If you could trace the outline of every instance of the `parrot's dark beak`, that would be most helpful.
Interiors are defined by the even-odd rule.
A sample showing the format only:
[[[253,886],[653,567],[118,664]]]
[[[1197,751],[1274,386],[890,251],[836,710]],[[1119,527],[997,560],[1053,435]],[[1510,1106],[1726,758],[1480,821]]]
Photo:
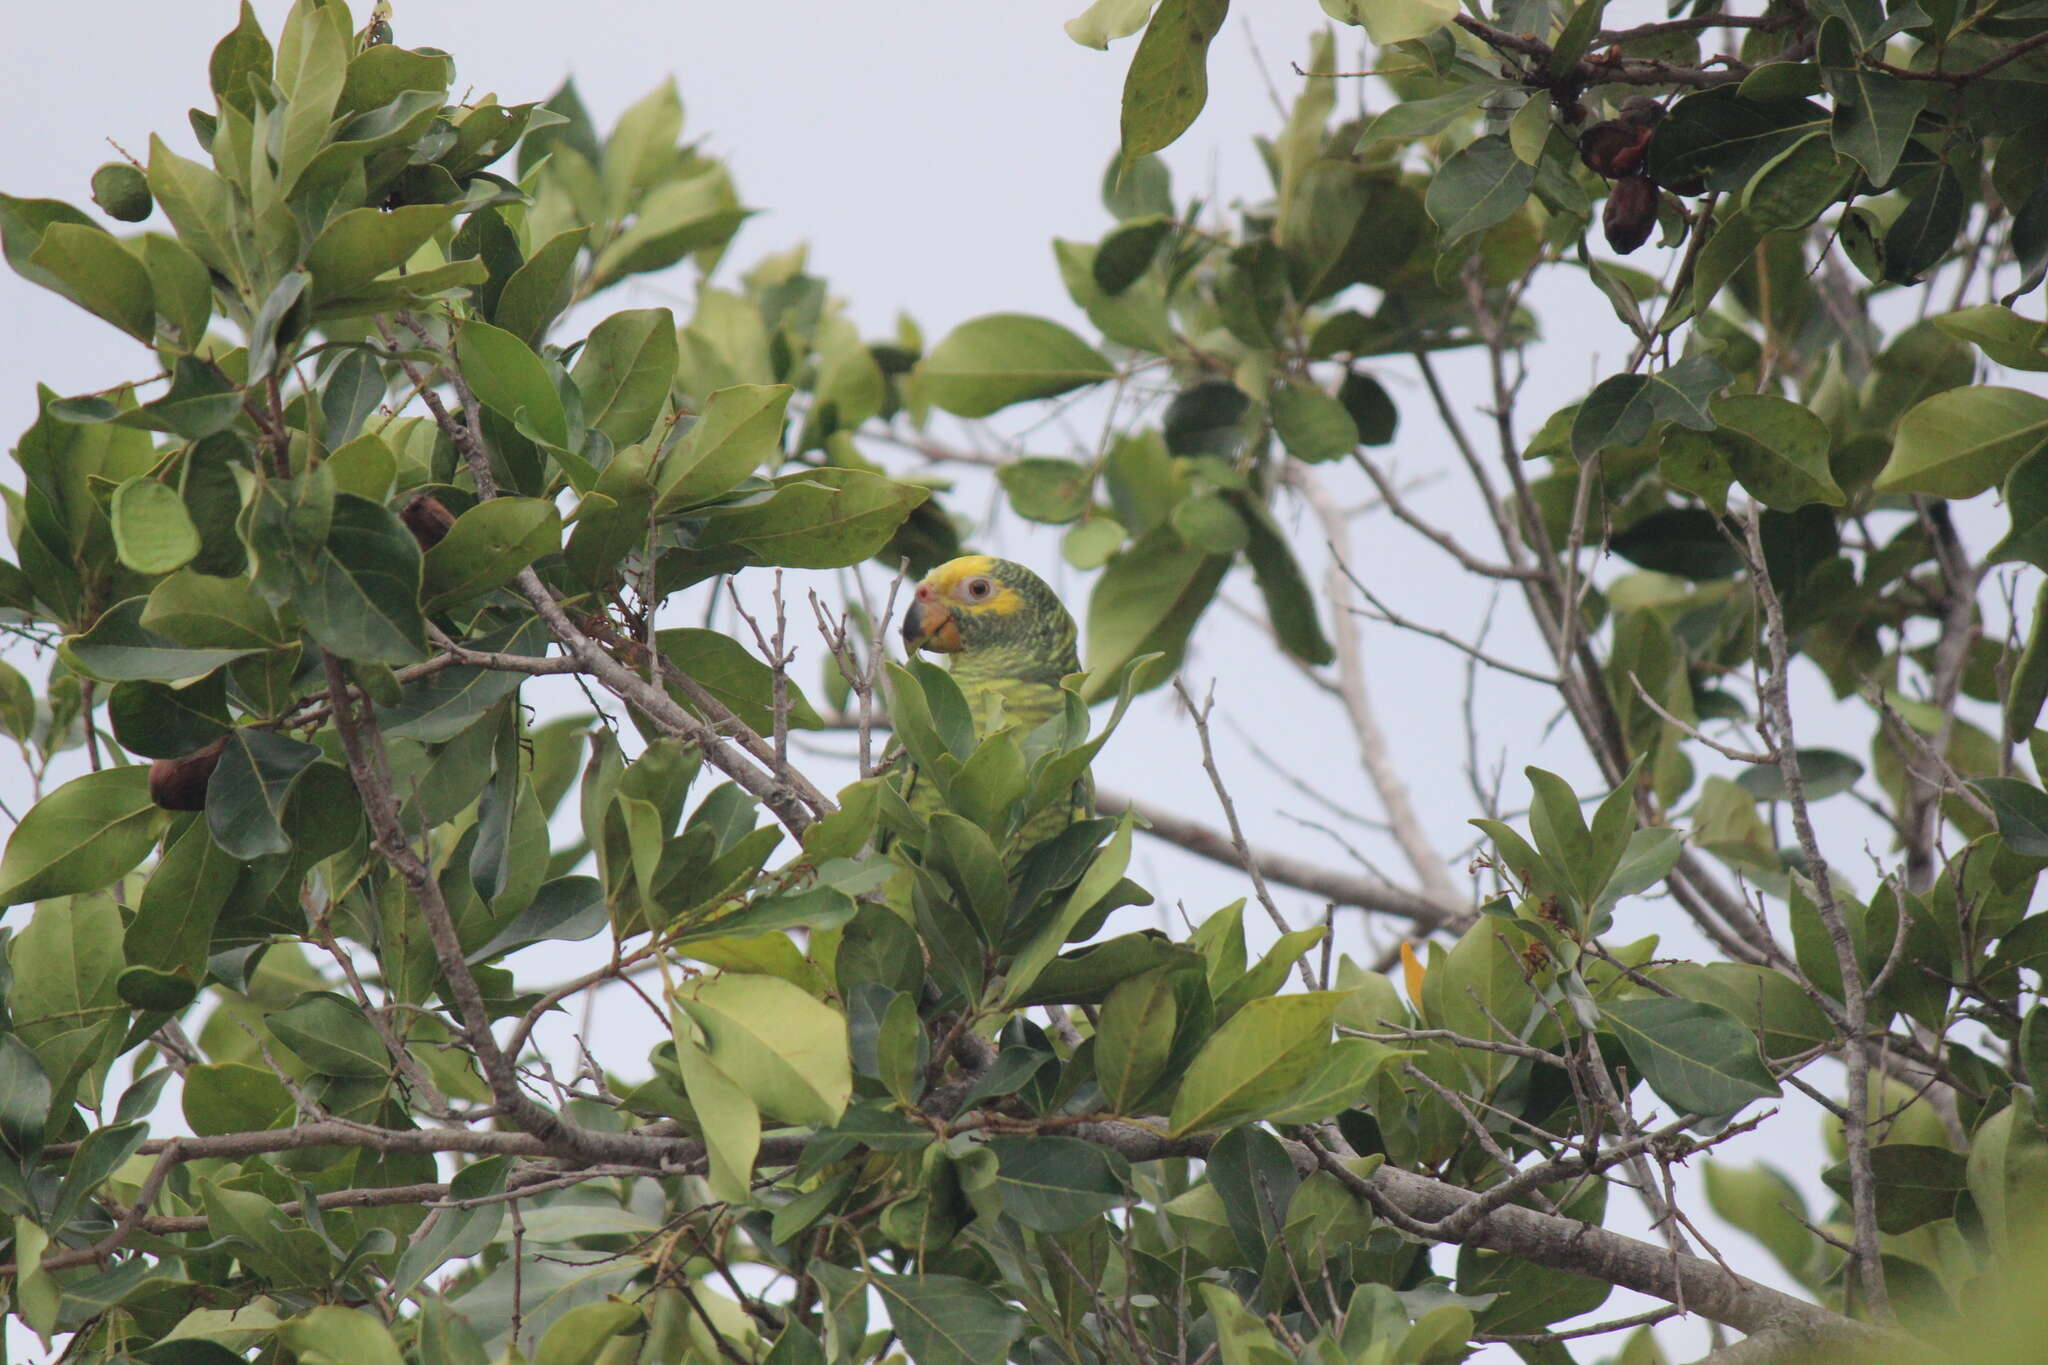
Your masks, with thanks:
[[[950,610],[927,595],[930,590],[921,586],[918,594],[905,612],[901,627],[901,633],[906,650],[913,653],[920,649],[945,653],[958,652],[962,647],[958,626]]]

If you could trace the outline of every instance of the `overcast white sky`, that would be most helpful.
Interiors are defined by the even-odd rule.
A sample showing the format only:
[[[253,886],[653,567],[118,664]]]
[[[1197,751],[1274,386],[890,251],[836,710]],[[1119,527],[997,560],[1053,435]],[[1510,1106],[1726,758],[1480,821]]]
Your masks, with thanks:
[[[685,136],[728,158],[745,202],[766,211],[744,227],[724,272],[801,241],[867,335],[882,335],[907,310],[933,340],[967,317],[1002,309],[1045,313],[1091,334],[1059,285],[1050,239],[1096,239],[1110,225],[1096,194],[1114,140],[1128,41],[1106,55],[1077,47],[1060,28],[1084,0],[1000,4],[931,0],[853,6],[766,0],[743,4],[552,4],[534,0],[401,0],[397,40],[454,52],[458,85],[514,102],[544,97],[571,73],[600,125],[670,74],[686,104]],[[12,13],[0,100],[0,190],[86,203],[91,169],[113,155],[108,138],[141,155],[153,130],[190,152],[185,108],[208,103],[206,56],[238,12],[232,0],[91,0]],[[1216,679],[1219,747],[1253,841],[1344,866],[1348,854],[1299,820],[1329,817],[1253,759],[1231,723],[1252,731],[1277,764],[1365,815],[1377,815],[1337,712],[1226,609],[1211,612],[1188,668],[1198,687]],[[1240,5],[1213,49],[1207,112],[1168,154],[1180,195],[1197,189],[1213,206],[1263,198],[1269,190],[1248,137],[1277,128],[1268,79],[1290,100],[1300,83],[1287,69],[1320,16],[1314,3]],[[1368,623],[1373,693],[1430,833],[1447,852],[1465,847],[1476,806],[1463,777],[1463,661],[1447,649]],[[79,393],[150,371],[141,348],[60,299],[0,271],[0,433],[9,442],[32,418],[35,381]],[[1355,567],[1399,611],[1469,637],[1487,611],[1487,592],[1388,520],[1362,523]],[[1626,341],[1603,300],[1580,278],[1542,298],[1553,343],[1538,354],[1522,424],[1526,432],[1622,358]],[[1185,721],[1155,694],[1097,764],[1098,780],[1212,821],[1217,815]],[[1591,785],[1575,744],[1542,738],[1553,716],[1532,688],[1492,681],[1479,694],[1483,762],[1507,758],[1506,804],[1520,805],[1522,763],[1537,762]],[[1454,460],[1410,366],[1391,365],[1382,377],[1404,415],[1397,462],[1404,478],[1445,477],[1416,494],[1417,505],[1480,536]],[[1249,889],[1236,874],[1149,843],[1133,873],[1197,918]],[[983,544],[1034,563],[1080,611],[1089,582],[1060,563],[1053,539],[1008,532]],[[665,303],[687,317],[691,281],[681,272],[603,295],[603,310]],[[1746,1153],[1817,1167],[1814,1121],[1794,1115]],[[1636,902],[1620,938],[1665,931],[1667,951],[1697,951],[1665,902]],[[1737,1233],[1719,1242],[1737,1268],[1778,1284],[1771,1262]],[[0,795],[18,810],[26,785],[12,757],[0,756]],[[1053,427],[1034,435],[1030,454],[1066,454],[1085,447]],[[1445,362],[1455,392],[1477,398],[1480,377],[1470,358]],[[1345,834],[1398,876],[1399,854],[1368,830]],[[1535,663],[1529,635],[1509,625],[1492,638],[1499,651]],[[1367,956],[1367,936],[1355,916],[1340,921],[1339,948]],[[1705,1334],[1683,1326],[1662,1333],[1679,1359],[1698,1350]],[[1281,896],[1296,925],[1320,916],[1307,896]],[[1826,1205],[1813,1171],[1793,1169],[1814,1208]],[[256,8],[272,34],[288,5],[264,0]],[[1237,574],[1225,595],[1255,604],[1248,577]],[[1363,501],[1363,483],[1331,476],[1343,498]],[[599,1053],[605,1029],[642,1027],[601,1009]],[[1630,263],[1661,270],[1664,254],[1650,247]],[[822,651],[811,649],[797,676],[810,684]],[[1617,1208],[1616,1226],[1639,1231],[1634,1210]],[[14,653],[15,662],[40,682],[44,666]],[[1617,1293],[1602,1316],[1633,1311]],[[645,1048],[612,1039],[622,1061]]]

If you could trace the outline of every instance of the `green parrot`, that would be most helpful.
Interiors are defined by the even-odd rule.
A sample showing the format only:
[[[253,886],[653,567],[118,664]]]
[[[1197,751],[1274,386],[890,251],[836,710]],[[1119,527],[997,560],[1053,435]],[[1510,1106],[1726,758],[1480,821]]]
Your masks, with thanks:
[[[918,585],[902,620],[901,635],[907,650],[948,654],[950,672],[970,707],[978,741],[1007,726],[1027,734],[1065,707],[1060,679],[1081,670],[1077,654],[1075,622],[1052,589],[1030,569],[1009,560],[973,555],[953,559],[931,570]],[[1093,778],[1085,773],[1074,786],[1073,799],[1042,810],[1018,831],[1011,856],[1056,834],[1074,820],[1093,815]],[[927,815],[940,804],[929,783],[919,784],[912,767],[904,794],[918,814]]]

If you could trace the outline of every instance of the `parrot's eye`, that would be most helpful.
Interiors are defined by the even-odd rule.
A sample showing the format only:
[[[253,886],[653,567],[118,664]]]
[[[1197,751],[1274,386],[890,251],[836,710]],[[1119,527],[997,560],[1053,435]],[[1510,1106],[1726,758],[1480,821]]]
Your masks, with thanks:
[[[991,581],[983,576],[969,580],[965,585],[965,591],[970,598],[977,601],[986,600],[992,593],[994,589]]]

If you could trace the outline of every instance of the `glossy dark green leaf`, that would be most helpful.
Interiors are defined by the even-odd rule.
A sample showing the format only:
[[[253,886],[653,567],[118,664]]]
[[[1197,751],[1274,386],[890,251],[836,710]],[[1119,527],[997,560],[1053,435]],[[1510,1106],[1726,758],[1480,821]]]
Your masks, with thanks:
[[[1638,1073],[1676,1114],[1724,1115],[1734,1113],[1756,1099],[1776,1097],[1781,1091],[1759,1057],[1756,1037],[1720,1007],[1694,1001],[1660,997],[1636,997],[1608,1002],[1602,1006],[1603,1022],[1616,1033]]]
[[[537,559],[559,552],[561,541],[561,517],[553,502],[540,498],[497,497],[478,504],[459,515],[444,537],[428,550],[423,561],[422,610],[433,613],[478,596],[511,580],[517,573]]]
[[[206,789],[206,821],[215,841],[231,856],[246,861],[268,854],[288,852],[292,844],[283,827],[284,811],[295,783],[308,767],[323,757],[319,748],[262,728],[238,727],[230,731],[229,742]]]
[[[1536,167],[1519,159],[1504,134],[1488,134],[1454,153],[1431,179],[1423,202],[1431,220],[1437,224],[1442,242],[1447,246],[1470,234],[1495,226],[1520,209],[1535,182]]]
[[[2013,778],[1984,777],[1972,782],[1990,804],[1995,815],[2000,836],[2009,848],[2023,856],[2037,858],[2048,857],[2048,794],[2032,783]]]
[[[203,819],[193,819],[167,848],[150,875],[123,941],[128,962],[181,973],[194,984],[202,980],[216,917],[232,891],[240,869],[235,858],[214,841]]]
[[[1169,532],[1156,532],[1112,558],[1092,591],[1087,616],[1085,657],[1091,673],[1083,696],[1100,697],[1126,662],[1146,653],[1161,652],[1167,657],[1148,671],[1144,685],[1154,687],[1170,676],[1197,621],[1206,609],[1229,566],[1229,559],[1182,547]]]
[[[206,745],[229,729],[224,672],[219,671],[182,688],[146,681],[117,682],[108,694],[108,717],[118,743],[130,752],[149,759],[180,757]]]
[[[34,1052],[13,1031],[0,1035],[0,1143],[18,1161],[30,1161],[42,1150],[44,1134],[53,1096],[52,1086]]]
[[[1882,257],[1888,281],[1911,285],[1932,269],[1948,254],[1963,226],[1967,208],[1960,180],[1952,169],[1944,165],[1910,191],[1906,204],[1883,237]]]
[[[161,813],[149,798],[146,769],[133,765],[84,774],[56,788],[24,812],[10,834],[0,861],[0,907],[96,890],[116,882],[142,860],[153,843]]]
[[[870,1280],[899,1338],[916,1365],[982,1365],[1007,1358],[1011,1343],[1022,1329],[1023,1320],[1019,1312],[973,1281],[946,1275],[872,1274]]]
[[[1285,535],[1265,506],[1248,497],[1233,498],[1248,532],[1244,555],[1251,567],[1276,635],[1283,648],[1305,663],[1319,665],[1334,661],[1334,649],[1322,630],[1314,595]]]
[[[1831,133],[1834,148],[1857,162],[1874,186],[1888,186],[1928,95],[1929,87],[1926,82],[1911,82],[1859,65],[1856,54],[1868,50],[1851,24],[1840,18],[1830,18],[1822,23],[1817,52],[1823,82],[1834,99]],[[1855,0],[1842,0],[1846,7],[1856,8]]]
[[[1093,278],[1100,289],[1111,295],[1120,294],[1144,274],[1158,254],[1159,248],[1176,227],[1176,221],[1168,215],[1157,215],[1123,221],[1104,238],[1095,255],[1092,265]]]
[[[1739,192],[1762,166],[1811,133],[1827,131],[1831,112],[1809,100],[1753,100],[1742,97],[1730,86],[1679,99],[1659,126],[1650,144],[1647,165],[1651,178],[1661,185],[1672,186],[1703,179],[1708,190],[1725,193]]]
[[[1878,1192],[1875,1208],[1879,1231],[1895,1236],[1955,1215],[1958,1198],[1968,1189],[1968,1157],[1943,1147],[1890,1141],[1873,1147],[1871,1157]],[[1851,1184],[1848,1165],[1842,1161],[1821,1174],[1825,1183],[1846,1201],[1850,1196]]]
[[[773,670],[737,640],[717,631],[695,628],[678,628],[656,632],[656,648],[661,654],[751,728],[764,735],[773,732]],[[821,729],[824,723],[795,682],[786,681],[787,724],[791,729]],[[687,707],[694,704],[678,691],[678,700]]]
[[[272,1033],[306,1063],[323,1074],[373,1079],[388,1076],[394,1065],[374,1026],[354,1001],[335,993],[322,991],[303,994],[289,1007],[266,1016],[265,1023]]]
[[[1005,1214],[1038,1233],[1057,1233],[1077,1228],[1130,1198],[1116,1158],[1105,1148],[1076,1139],[1044,1136],[1020,1139],[996,1138],[989,1145],[998,1158],[996,1186]]]
[[[425,654],[425,625],[418,599],[421,577],[421,558],[417,541],[387,508],[351,494],[336,494],[326,539],[292,590],[292,599],[310,633],[326,648],[346,658],[397,665],[416,661]]]

